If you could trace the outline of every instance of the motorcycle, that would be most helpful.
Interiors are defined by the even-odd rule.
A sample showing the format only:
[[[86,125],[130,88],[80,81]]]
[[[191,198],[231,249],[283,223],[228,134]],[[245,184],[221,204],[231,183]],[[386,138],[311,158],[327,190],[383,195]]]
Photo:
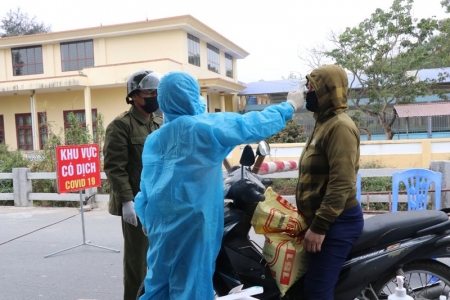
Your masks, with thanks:
[[[395,292],[397,275],[404,276],[404,284],[408,295],[415,299],[427,300],[438,299],[440,295],[449,296],[450,290],[450,267],[435,258],[450,258],[450,208],[439,211],[430,210],[387,213],[373,216],[365,220],[363,232],[354,245],[341,271],[335,290],[335,300],[368,299],[386,299]],[[256,162],[252,148],[248,145],[243,151],[239,169],[228,168],[229,174],[224,180],[225,196],[231,201],[225,204],[224,219],[224,231],[221,249],[216,261],[216,267],[213,282],[217,296],[224,296],[233,288],[239,285],[246,287],[262,286],[265,292],[252,297],[263,300],[292,300],[301,299],[302,289],[306,288],[301,278],[282,296],[268,265],[263,256],[261,247],[249,238],[252,217],[258,203],[265,200],[264,193],[265,189],[270,182],[253,173],[250,167]],[[267,150],[268,146],[263,147]]]

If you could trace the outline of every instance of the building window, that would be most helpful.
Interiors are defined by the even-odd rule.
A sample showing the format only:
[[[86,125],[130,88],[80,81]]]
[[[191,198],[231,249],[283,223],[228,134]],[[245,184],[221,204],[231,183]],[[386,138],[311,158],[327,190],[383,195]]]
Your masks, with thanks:
[[[23,75],[42,74],[43,70],[42,47],[40,46],[31,46],[33,47],[15,48],[11,49],[12,56],[13,74],[15,76]]]
[[[38,112],[38,116],[39,136],[39,141],[40,149],[43,150],[45,145],[47,141],[48,135],[47,121],[46,112]]]
[[[233,78],[233,60],[232,56],[226,53],[225,54],[225,62],[226,76]]]
[[[200,42],[198,38],[190,34],[188,34],[188,62],[193,65],[200,66]]]
[[[80,70],[85,67],[94,66],[94,61],[93,42],[91,39],[86,41],[82,41],[67,43],[61,43],[61,57],[62,71],[69,71]]]
[[[69,119],[69,114],[72,113],[75,115],[78,124],[84,129],[86,129],[86,119],[85,110],[73,110],[69,111],[63,111],[64,121],[64,128],[66,129],[70,128],[71,125]],[[97,111],[96,109],[92,109],[92,122],[93,140],[94,142],[98,142],[97,129]]]
[[[220,72],[220,53],[219,49],[209,44],[207,44],[207,54],[208,70],[218,73]]]
[[[16,121],[17,137],[17,148],[20,150],[33,150],[33,145],[32,126],[31,113],[27,113],[29,114],[16,114],[15,117]]]
[[[3,115],[0,115],[0,144],[5,142],[4,130],[4,126]]]

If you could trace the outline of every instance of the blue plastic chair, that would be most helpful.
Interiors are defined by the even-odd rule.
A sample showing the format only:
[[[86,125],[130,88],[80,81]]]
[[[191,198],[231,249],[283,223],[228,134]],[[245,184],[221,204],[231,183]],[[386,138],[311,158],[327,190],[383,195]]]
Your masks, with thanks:
[[[440,203],[442,179],[442,173],[433,171],[426,169],[415,168],[400,172],[393,173],[392,178],[392,212],[396,212],[398,207],[399,186],[402,181],[406,187],[408,206],[408,210],[427,210],[428,194],[431,183],[434,183],[435,197],[435,209],[440,210]]]
[[[356,197],[360,204],[361,204],[361,174],[359,173],[357,173],[356,190]]]

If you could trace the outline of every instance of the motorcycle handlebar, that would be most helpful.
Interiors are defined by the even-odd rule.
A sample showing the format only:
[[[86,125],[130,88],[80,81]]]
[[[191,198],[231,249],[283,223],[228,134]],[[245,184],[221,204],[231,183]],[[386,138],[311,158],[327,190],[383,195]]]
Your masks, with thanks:
[[[243,196],[243,200],[247,202],[256,201],[260,202],[265,200],[265,195],[257,191],[256,187],[250,187]]]

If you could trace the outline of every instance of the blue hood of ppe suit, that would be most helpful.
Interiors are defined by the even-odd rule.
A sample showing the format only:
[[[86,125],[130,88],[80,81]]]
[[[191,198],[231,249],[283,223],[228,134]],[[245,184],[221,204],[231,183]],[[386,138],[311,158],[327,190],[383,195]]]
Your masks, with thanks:
[[[186,73],[180,72],[171,72],[163,77],[158,87],[158,100],[160,109],[164,114],[164,123],[167,123],[182,115],[196,115],[205,113],[206,104],[203,98],[200,94],[200,88],[196,79],[190,76],[186,76]]]
[[[205,113],[205,102],[199,95],[200,89],[196,79],[186,73],[173,71],[162,78],[158,87],[158,100],[161,110],[164,114],[165,124],[148,136],[144,145],[142,158],[143,168],[141,175],[140,190],[134,201],[136,213],[147,232],[150,245],[147,256],[149,267],[145,281],[145,295],[140,299],[214,299],[212,282],[215,260],[218,254],[223,233],[224,202],[222,162],[235,146],[247,143],[254,143],[273,135],[284,128],[287,120],[291,119],[294,111],[291,105],[287,103],[271,106],[260,112],[252,112],[244,115],[229,112]]]

